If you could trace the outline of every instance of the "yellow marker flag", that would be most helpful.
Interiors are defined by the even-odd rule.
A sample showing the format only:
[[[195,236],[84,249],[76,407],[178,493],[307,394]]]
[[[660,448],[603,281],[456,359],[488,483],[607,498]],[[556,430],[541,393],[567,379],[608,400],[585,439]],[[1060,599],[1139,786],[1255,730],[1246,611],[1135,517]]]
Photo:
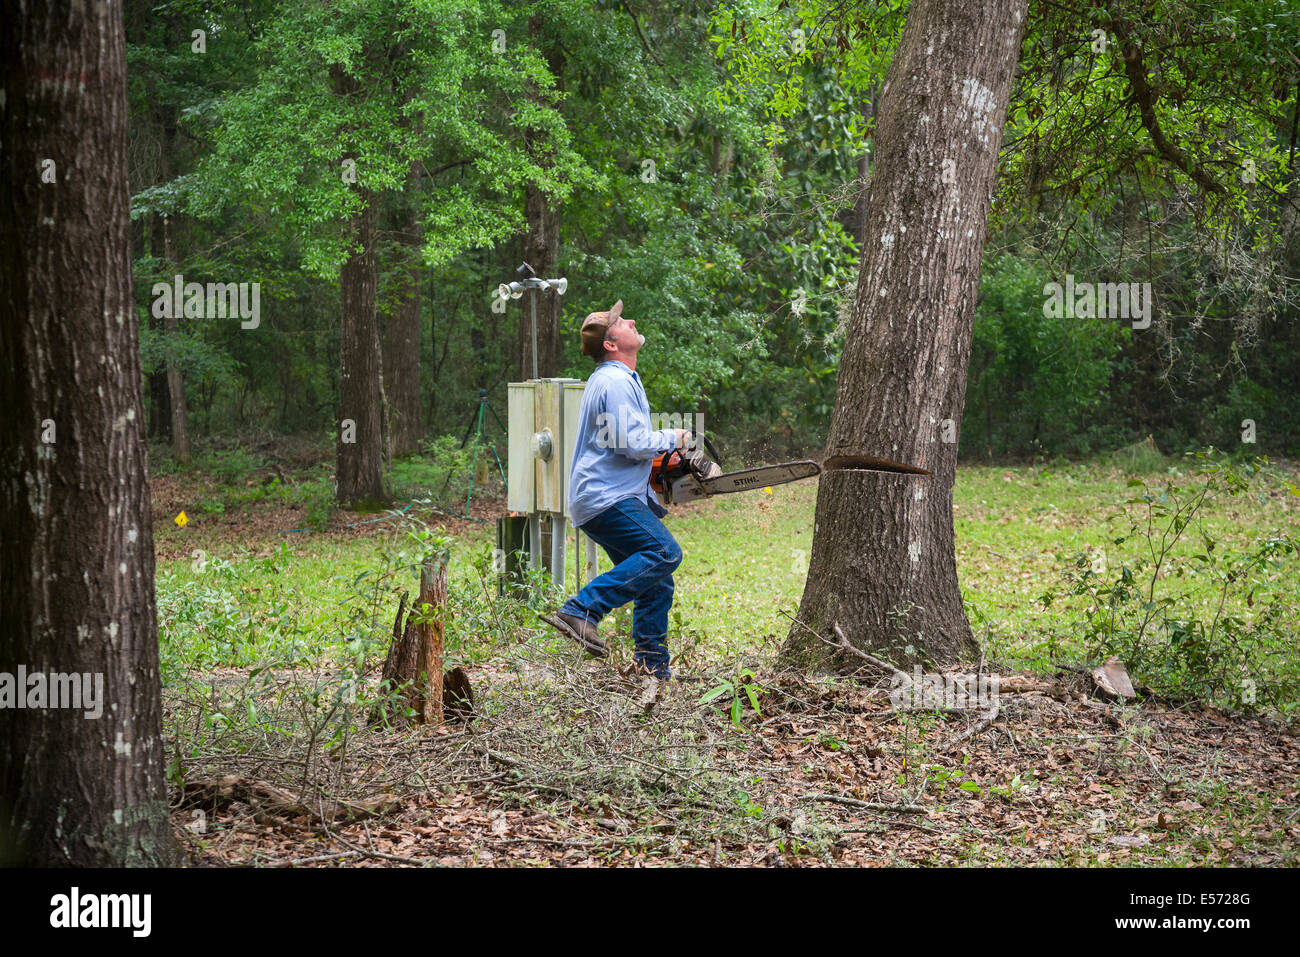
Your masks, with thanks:
[[[188,522],[188,518],[185,512],[181,511],[175,518],[174,521],[177,526],[183,528]]]

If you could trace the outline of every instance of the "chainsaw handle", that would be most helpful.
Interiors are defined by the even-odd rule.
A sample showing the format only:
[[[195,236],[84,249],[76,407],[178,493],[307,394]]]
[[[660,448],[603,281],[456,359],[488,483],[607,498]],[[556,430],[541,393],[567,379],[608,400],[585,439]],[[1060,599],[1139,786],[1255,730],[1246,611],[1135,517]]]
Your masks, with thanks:
[[[703,445],[705,451],[713,461],[722,466],[722,457],[718,454],[714,446],[705,433],[702,430],[698,435],[692,433],[693,437],[698,439]]]
[[[683,460],[684,453],[690,449],[688,448],[668,450],[662,453],[653,460],[650,479],[650,485],[653,490],[662,494],[668,489],[668,483],[665,478],[665,473]],[[720,468],[721,459],[712,443],[702,431],[698,434],[692,433],[694,439],[698,439],[703,445],[706,453]]]

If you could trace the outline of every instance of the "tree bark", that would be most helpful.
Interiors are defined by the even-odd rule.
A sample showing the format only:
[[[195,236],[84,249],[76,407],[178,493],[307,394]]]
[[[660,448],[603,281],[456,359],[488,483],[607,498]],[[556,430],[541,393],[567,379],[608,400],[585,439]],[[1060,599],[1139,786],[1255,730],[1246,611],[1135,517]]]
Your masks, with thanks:
[[[932,471],[930,478],[842,468],[824,473],[819,487],[812,552],[800,612],[783,649],[786,661],[807,664],[826,660],[826,647],[809,629],[829,638],[838,622],[851,644],[899,663],[952,663],[975,655],[978,649],[963,608],[955,561],[952,504],[957,445],[953,438],[963,410],[980,263],[1002,129],[1025,22],[1027,0],[915,0],[883,89],[858,290],[840,370],[826,455],[871,455],[911,463]]]
[[[560,297],[550,290],[527,291],[520,301],[523,308],[520,327],[521,379],[533,378],[532,297],[536,295],[537,335],[537,376],[544,378],[557,376],[560,364],[560,344],[559,329]],[[559,259],[559,207],[534,182],[528,182],[525,193],[525,210],[528,227],[524,242],[523,259],[532,267],[539,278],[558,278],[553,275]],[[541,166],[549,166],[545,155],[547,135],[544,131],[529,128],[525,133],[524,142],[530,157]],[[553,49],[546,53],[550,73],[558,80],[562,75],[564,63],[563,55]],[[537,14],[530,18],[530,36],[536,45],[544,30],[543,16]],[[539,92],[533,89],[529,96],[538,102],[544,102]]]
[[[376,505],[384,501],[383,473],[382,366],[378,325],[375,196],[364,189],[361,194],[364,208],[350,220],[350,231],[358,246],[343,266],[340,278],[341,322],[339,394],[340,398],[339,429],[337,440],[337,501],[346,506]]]
[[[390,430],[393,456],[405,456],[416,452],[423,434],[420,396],[421,270],[420,250],[423,240],[419,203],[419,175],[413,173],[409,181],[408,207],[405,211],[401,234],[404,255],[397,268],[399,275],[397,301],[389,318],[386,339],[385,383],[390,404],[392,423]]]
[[[522,379],[533,378],[532,305],[528,297],[536,295],[537,335],[537,375],[542,378],[558,376],[560,347],[559,338],[559,319],[560,297],[549,290],[530,290],[519,300],[522,305],[521,330]],[[559,211],[533,183],[527,183],[525,201],[528,230],[524,246],[524,258],[540,278],[556,278],[553,273],[558,260],[559,232]]]
[[[392,689],[409,682],[403,704],[415,712],[415,724],[441,724],[444,719],[444,636],[448,580],[448,567],[444,556],[426,560],[421,566],[419,595],[403,622],[404,602],[400,605],[394,625],[394,634],[381,676],[381,684]],[[458,687],[460,694],[468,689],[468,680],[461,671],[462,688]]]
[[[0,102],[0,389],[0,453],[4,461],[0,490],[0,673],[85,674],[98,706],[34,707],[0,709],[0,862],[41,866],[162,866],[175,860],[165,783],[153,550],[137,322],[131,275],[124,31],[121,5],[49,2],[6,7],[0,45],[4,89]],[[55,182],[41,182],[46,160],[54,160]]]

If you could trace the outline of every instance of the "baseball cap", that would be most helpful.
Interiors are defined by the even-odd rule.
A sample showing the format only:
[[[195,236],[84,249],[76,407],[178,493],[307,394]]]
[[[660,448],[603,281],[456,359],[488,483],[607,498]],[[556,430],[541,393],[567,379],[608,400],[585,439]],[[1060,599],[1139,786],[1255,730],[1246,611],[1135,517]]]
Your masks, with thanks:
[[[603,344],[609,325],[622,316],[623,304],[620,298],[609,310],[590,313],[583,322],[581,329],[582,353],[597,360],[603,357]]]

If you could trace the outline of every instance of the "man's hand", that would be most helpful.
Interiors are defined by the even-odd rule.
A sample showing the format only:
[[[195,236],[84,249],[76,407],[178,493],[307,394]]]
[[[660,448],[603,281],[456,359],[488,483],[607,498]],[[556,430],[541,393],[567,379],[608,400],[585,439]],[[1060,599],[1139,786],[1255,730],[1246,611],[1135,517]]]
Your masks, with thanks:
[[[693,433],[689,430],[685,429],[674,429],[677,440],[677,448],[682,449],[686,448],[694,439]]]

